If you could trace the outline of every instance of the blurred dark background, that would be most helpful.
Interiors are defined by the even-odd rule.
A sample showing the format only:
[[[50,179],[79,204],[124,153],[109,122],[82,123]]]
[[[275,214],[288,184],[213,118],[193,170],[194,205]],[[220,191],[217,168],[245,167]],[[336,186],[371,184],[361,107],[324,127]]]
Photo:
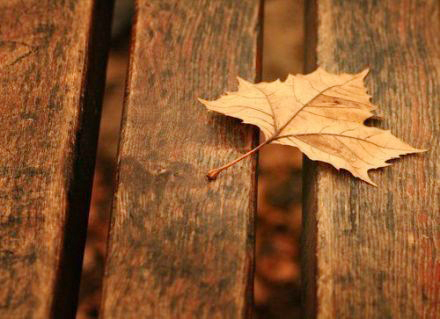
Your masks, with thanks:
[[[256,251],[256,267],[254,287],[255,311],[255,319],[291,319],[302,318],[300,292],[299,240],[301,229],[301,170],[302,156],[296,149],[278,145],[269,145],[261,150],[259,160],[258,205]],[[98,317],[108,227],[111,205],[116,154],[128,59],[129,38],[133,11],[133,0],[116,0],[115,13],[112,34],[112,48],[109,58],[106,87],[103,109],[89,223],[89,229],[85,253],[77,319],[90,319]],[[266,0],[264,22],[263,80],[270,81],[280,78],[284,79],[288,73],[303,73],[303,0]]]

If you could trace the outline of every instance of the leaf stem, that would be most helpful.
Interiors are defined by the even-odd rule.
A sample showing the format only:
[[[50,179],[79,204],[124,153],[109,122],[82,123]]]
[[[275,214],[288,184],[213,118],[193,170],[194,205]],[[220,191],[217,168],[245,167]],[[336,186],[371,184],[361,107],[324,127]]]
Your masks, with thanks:
[[[244,159],[257,152],[260,148],[269,143],[274,139],[268,139],[253,149],[244,154],[236,159],[218,168],[210,170],[207,175],[208,180],[215,180],[222,171],[232,166],[238,162]]]
[[[207,175],[208,180],[215,180],[222,171],[232,166],[242,160],[256,153],[259,149],[277,139],[285,137],[286,136],[277,136],[275,135],[273,136],[246,153],[234,160],[222,166],[215,169],[210,170]],[[279,134],[279,130],[277,133]]]

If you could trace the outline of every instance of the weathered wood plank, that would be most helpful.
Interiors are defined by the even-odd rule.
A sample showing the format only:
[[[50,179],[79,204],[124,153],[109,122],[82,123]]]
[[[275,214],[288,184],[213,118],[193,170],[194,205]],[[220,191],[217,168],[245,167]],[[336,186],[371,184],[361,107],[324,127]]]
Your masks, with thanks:
[[[308,50],[316,53],[317,63],[330,71],[343,71],[354,72],[370,66],[371,72],[367,80],[374,104],[378,104],[385,119],[381,125],[390,129],[412,145],[430,148],[429,152],[394,161],[393,166],[372,172],[372,178],[380,187],[375,188],[322,164],[307,163],[305,201],[306,249],[314,251],[308,255],[306,268],[316,272],[307,278],[315,278],[316,286],[310,284],[315,300],[308,300],[309,318],[314,317],[313,304],[317,305],[316,318],[438,318],[440,311],[440,186],[440,140],[440,2],[436,0],[368,1],[334,0],[318,0],[316,16],[319,21],[317,47],[310,46]],[[309,72],[313,67],[313,56],[309,61]]]
[[[111,1],[73,0],[66,1],[36,0],[22,1],[0,0],[0,199],[0,318],[74,318],[82,257],[100,112],[100,107],[105,71],[107,46],[111,14]]]
[[[183,0],[138,0],[119,156],[119,172],[111,225],[109,249],[104,282],[102,318],[241,318],[250,316],[249,304],[252,294],[255,193],[255,159],[244,161],[214,182],[208,182],[205,176],[208,170],[235,158],[251,148],[256,142],[256,130],[230,118],[208,113],[195,97],[216,98],[226,89],[236,88],[238,75],[253,81],[259,75],[257,54],[260,30],[260,2],[256,0],[237,1]]]

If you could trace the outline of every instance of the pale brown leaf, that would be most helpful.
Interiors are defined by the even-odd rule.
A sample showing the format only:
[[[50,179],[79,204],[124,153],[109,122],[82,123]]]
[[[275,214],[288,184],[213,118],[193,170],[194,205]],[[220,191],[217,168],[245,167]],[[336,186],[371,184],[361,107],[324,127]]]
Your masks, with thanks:
[[[338,169],[342,168],[351,172],[355,176],[375,186],[368,175],[368,170],[390,165],[387,161],[405,154],[425,151],[414,148],[398,139],[387,130],[365,126],[363,121],[375,115],[371,112],[377,108],[371,103],[364,82],[368,69],[356,74],[331,74],[320,68],[312,73],[305,75],[288,76],[286,81],[265,82],[254,84],[239,78],[239,87],[237,92],[230,92],[214,101],[199,100],[210,110],[240,119],[244,122],[258,126],[266,139],[259,147],[231,163],[211,172],[211,177],[215,178],[220,171],[258,150],[264,144],[275,143],[293,146],[298,148],[311,159],[329,163]]]

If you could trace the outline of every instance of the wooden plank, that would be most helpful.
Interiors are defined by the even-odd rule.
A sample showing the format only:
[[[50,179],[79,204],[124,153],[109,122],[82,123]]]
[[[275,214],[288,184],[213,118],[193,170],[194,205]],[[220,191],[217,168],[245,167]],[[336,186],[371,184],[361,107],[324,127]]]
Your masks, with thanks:
[[[84,243],[100,112],[100,107],[105,71],[107,46],[112,7],[109,1],[76,0],[64,1],[40,0],[19,1],[15,0],[0,0],[0,153],[0,318],[74,318]]]
[[[309,46],[309,53],[314,52],[318,64],[333,72],[343,71],[354,72],[370,66],[371,72],[367,80],[373,103],[379,104],[384,120],[378,125],[388,128],[404,140],[417,147],[430,149],[428,153],[409,156],[394,162],[393,166],[375,171],[370,175],[379,186],[375,188],[353,178],[347,173],[340,173],[326,165],[307,162],[305,210],[306,242],[309,253],[306,259],[306,270],[312,269],[315,282],[308,287],[315,290],[309,295],[308,318],[386,318],[438,318],[440,311],[440,214],[440,148],[440,2],[436,0],[368,1],[334,0],[317,0],[316,18],[319,22],[317,33],[317,47]],[[312,56],[309,60],[309,72],[314,66]],[[312,308],[317,304],[316,315]]]
[[[205,176],[208,170],[235,158],[252,148],[256,141],[256,130],[230,118],[208,113],[195,97],[215,98],[227,89],[231,90],[237,86],[236,75],[255,81],[259,74],[257,53],[260,31],[260,2],[256,0],[235,1],[185,0],[139,0],[137,6],[121,141],[119,152],[119,171],[112,218],[102,306],[102,318],[241,318],[249,317],[252,292],[255,195],[255,159],[244,161],[213,182],[208,182]]]

